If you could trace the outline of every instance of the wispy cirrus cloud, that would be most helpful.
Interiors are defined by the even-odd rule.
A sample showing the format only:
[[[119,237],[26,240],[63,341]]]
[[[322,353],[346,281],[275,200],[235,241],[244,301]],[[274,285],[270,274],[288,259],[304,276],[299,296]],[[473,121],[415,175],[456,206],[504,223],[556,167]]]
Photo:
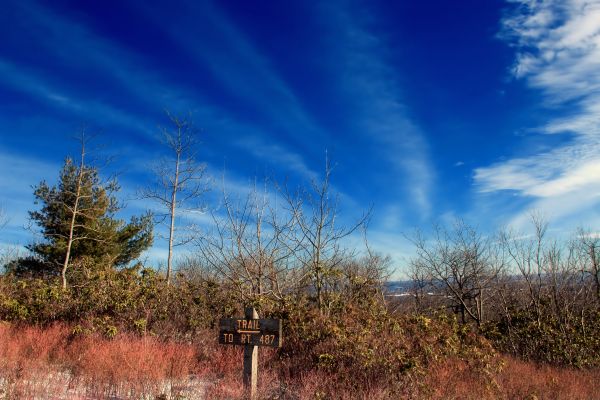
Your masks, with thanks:
[[[305,179],[312,180],[317,180],[318,174],[308,166],[300,155],[287,149],[283,145],[271,142],[267,142],[259,136],[245,136],[234,142],[234,144],[248,152],[258,159],[268,161],[275,166],[286,166],[287,170],[292,171],[296,174]]]
[[[125,96],[135,101],[136,105],[148,105],[152,111],[159,112],[167,108],[176,112],[194,110],[200,112],[210,113],[210,107],[197,101],[197,96],[178,89],[177,85],[167,82],[157,73],[153,73],[151,67],[142,56],[98,34],[84,24],[55,12],[51,8],[30,0],[12,3],[17,16],[22,16],[30,25],[35,27],[24,32],[37,47],[35,51],[42,50],[48,59],[65,66],[74,71],[87,71],[87,79],[98,77],[109,81]],[[21,81],[26,83],[26,87],[39,86],[43,88],[53,85],[51,91],[33,93],[54,101],[58,106],[69,107],[73,110],[87,110],[90,118],[111,121],[111,113],[101,112],[96,117],[93,112],[99,108],[107,110],[115,105],[109,106],[105,104],[101,107],[89,107],[89,92],[77,93],[67,85],[58,85],[65,82],[43,82],[40,76],[29,73],[30,79],[25,78],[26,74],[21,71]],[[128,109],[128,120],[144,121],[144,115]],[[156,128],[155,124],[142,125],[138,122],[138,127],[146,133],[152,133]],[[123,115],[126,111],[115,112],[117,122],[124,120]],[[19,72],[22,68],[17,68],[18,64],[14,63],[14,73]],[[28,85],[27,80],[32,81],[34,85]],[[10,60],[4,60],[7,65]]]
[[[205,97],[197,90],[192,90],[154,70],[152,64],[143,56],[100,35],[84,24],[59,14],[50,8],[29,0],[25,0],[12,5],[37,28],[28,32],[34,42],[56,61],[79,70],[88,69],[99,76],[112,82],[119,91],[132,100],[132,104],[149,106],[149,110],[155,112],[155,118],[148,119],[147,110],[121,110],[110,104],[76,93],[41,75],[0,59],[0,71],[4,72],[5,83],[32,96],[69,111],[89,120],[114,122],[153,137],[157,130],[156,121],[165,108],[177,113],[192,111],[193,117],[201,127],[216,134],[240,136],[241,131],[249,138],[248,132],[260,132],[263,136],[268,134],[268,130],[240,120]],[[303,128],[311,124],[285,83],[268,67],[268,63],[234,26],[215,9],[206,4],[217,21],[211,29],[217,29],[216,36],[226,38],[225,43],[236,50],[202,53],[202,61],[209,63],[225,82],[233,83],[239,79],[237,91],[250,90],[245,96],[259,102],[264,110],[272,110],[273,104],[283,104],[285,109],[272,113],[283,120],[295,116],[288,124],[303,122]],[[286,149],[284,145],[272,137],[268,141],[276,153],[271,153],[271,161],[279,163],[279,167],[289,169],[300,167],[299,174],[310,173],[301,156]],[[267,155],[263,146],[252,148],[240,146],[254,156]],[[279,94],[274,101],[268,104],[267,92],[259,90],[259,85]],[[182,42],[186,49],[199,57],[193,45],[186,40]],[[238,142],[249,144],[249,139],[242,139]],[[249,86],[252,81],[255,86],[252,90]],[[191,4],[191,11],[198,12]],[[172,33],[176,38],[178,30]],[[246,76],[242,71],[249,71]]]
[[[218,6],[209,1],[201,2],[186,1],[181,4],[181,10],[171,17],[175,23],[162,25],[163,30],[197,63],[207,69],[212,75],[231,95],[240,99],[275,126],[281,134],[286,133],[287,139],[307,147],[307,138],[327,135],[304,108],[294,91],[252,39],[236,26]],[[144,11],[149,18],[159,22],[164,18],[157,9],[153,11],[150,7],[144,7]]]
[[[139,132],[146,132],[149,128],[142,120],[127,112],[104,102],[97,100],[68,91],[39,72],[27,69],[21,65],[14,64],[8,61],[0,59],[0,83],[20,92],[42,101],[51,106],[71,112],[79,116],[94,121],[101,121],[120,125]]]
[[[548,116],[548,121],[537,129],[540,133],[552,135],[569,134],[568,139],[548,150],[535,152],[530,150],[523,156],[502,161],[489,166],[476,169],[474,178],[480,192],[492,192],[508,190],[533,199],[529,209],[538,209],[548,214],[552,218],[572,218],[584,213],[594,213],[593,206],[600,192],[600,1],[568,0],[550,0],[544,1],[520,0],[504,17],[500,37],[514,47],[516,52],[512,73],[515,78],[523,80],[532,88],[540,92],[545,106],[558,117]],[[514,223],[521,224],[527,219],[528,209],[513,218]]]
[[[428,156],[428,144],[424,133],[411,117],[398,80],[398,73],[387,58],[392,54],[384,39],[369,31],[369,25],[373,17],[367,10],[353,9],[343,2],[322,5],[323,18],[332,33],[331,44],[335,46],[334,55],[336,72],[340,80],[340,86],[343,98],[352,99],[355,112],[349,116],[360,134],[374,145],[374,152],[382,156],[391,166],[399,180],[389,184],[408,188],[408,199],[423,217],[431,213],[431,191],[435,175]]]

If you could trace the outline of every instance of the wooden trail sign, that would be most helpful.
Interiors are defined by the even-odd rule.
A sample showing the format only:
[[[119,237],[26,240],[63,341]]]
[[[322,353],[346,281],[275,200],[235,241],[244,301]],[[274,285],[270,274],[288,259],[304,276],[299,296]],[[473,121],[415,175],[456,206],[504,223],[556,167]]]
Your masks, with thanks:
[[[281,320],[269,319],[264,319],[229,318],[220,320],[219,344],[264,346],[275,347],[281,347],[282,327]]]
[[[257,312],[253,307],[245,308],[245,318],[228,318],[220,320],[219,343],[227,345],[244,345],[243,383],[246,388],[250,390],[250,399],[256,399],[258,364],[258,346],[281,347],[282,339],[282,327],[281,320],[271,319],[259,319]]]

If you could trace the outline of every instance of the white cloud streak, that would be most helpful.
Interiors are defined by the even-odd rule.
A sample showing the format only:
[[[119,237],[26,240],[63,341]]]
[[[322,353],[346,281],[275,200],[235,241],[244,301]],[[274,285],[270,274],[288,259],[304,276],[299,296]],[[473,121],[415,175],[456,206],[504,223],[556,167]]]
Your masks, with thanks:
[[[376,145],[377,152],[392,165],[401,182],[391,183],[409,190],[410,199],[417,207],[421,215],[426,216],[431,212],[430,194],[434,179],[434,173],[428,159],[428,146],[422,131],[411,119],[402,98],[401,89],[397,81],[397,73],[386,60],[389,51],[384,41],[370,32],[366,27],[365,14],[358,14],[339,4],[329,5],[323,6],[324,20],[334,29],[332,41],[335,45],[336,69],[338,69],[344,96],[355,102],[356,112],[353,117],[360,132]]]
[[[270,142],[266,142],[258,136],[248,136],[238,139],[234,144],[248,152],[258,159],[270,161],[274,166],[286,166],[287,169],[309,180],[317,180],[318,174],[306,165],[302,157],[298,154],[290,151],[285,147],[279,144]]]
[[[188,2],[181,3],[182,10],[177,15],[176,23],[170,26],[158,23],[164,19],[157,10],[153,11],[148,7],[144,7],[147,16],[157,22],[174,41],[180,45],[196,62],[208,68],[210,72],[230,94],[243,100],[289,136],[299,142],[310,136],[315,137],[327,135],[306,111],[292,89],[273,66],[268,59],[243,31],[239,29],[217,6],[208,1],[202,2]],[[205,37],[207,32],[219,40],[213,40]],[[301,130],[303,137],[297,137]]]
[[[153,73],[142,57],[95,33],[85,25],[56,13],[49,8],[30,1],[24,0],[16,4],[19,9],[37,29],[25,32],[53,58],[66,65],[83,70],[89,70],[91,74],[100,72],[102,76],[111,78],[125,94],[133,96],[136,102],[149,105],[159,112],[167,108],[175,112],[180,112],[192,110],[209,114],[213,111],[209,107],[194,100],[195,96],[186,93],[165,82],[158,74]],[[90,100],[73,93],[63,93],[54,86],[52,91],[37,94],[59,106],[68,107],[73,111],[90,110],[89,104]],[[136,128],[147,134],[153,134],[157,127],[151,124],[144,125],[140,121],[144,119],[138,115],[123,115],[127,112],[112,110],[113,114],[105,112],[98,115],[98,119],[116,116],[117,122],[137,120]],[[38,86],[48,86],[47,82],[33,76],[28,79]],[[97,107],[88,112],[93,116],[93,112]],[[105,109],[111,109],[106,105],[101,105]]]
[[[27,70],[22,66],[14,64],[0,58],[0,83],[40,100],[51,106],[71,112],[82,117],[89,118],[94,121],[109,122],[131,129],[137,132],[147,132],[148,128],[141,120],[125,111],[102,102],[83,97],[74,93],[68,93],[59,87],[41,74],[31,70]]]
[[[516,48],[516,58],[512,71],[515,78],[525,80],[529,86],[542,94],[545,106],[557,112],[560,117],[552,118],[538,130],[545,134],[569,134],[573,137],[549,150],[506,160],[489,166],[476,169],[474,178],[480,192],[491,192],[508,190],[533,199],[530,209],[515,216],[512,222],[521,225],[532,208],[558,218],[593,212],[593,205],[600,193],[600,1],[568,0],[519,0],[515,8],[503,18],[503,28],[500,37]]]
[[[76,21],[66,18],[39,4],[25,0],[16,4],[38,28],[28,33],[55,58],[66,64],[83,69],[90,68],[113,80],[127,94],[132,96],[136,102],[149,105],[160,115],[165,108],[176,113],[192,111],[200,126],[216,133],[239,136],[242,131],[249,136],[238,141],[249,145],[250,137],[268,134],[257,127],[238,120],[206,99],[197,91],[192,91],[166,79],[158,73],[153,73],[151,67],[142,56],[98,35],[86,26]],[[278,117],[296,115],[291,123],[303,123],[306,128],[310,124],[291,92],[269,67],[267,62],[227,20],[215,9],[211,9],[217,21],[215,26],[233,49],[234,60],[215,59],[215,52],[196,52],[197,43],[188,43],[189,38],[183,38],[188,50],[210,64],[223,80],[233,84],[236,79],[248,80],[246,76],[240,76],[240,70],[233,71],[227,68],[223,69],[226,64],[242,70],[248,70],[259,79],[260,85],[266,85],[279,95],[276,104],[287,104],[287,113],[277,112]],[[142,122],[148,117],[129,113],[100,102],[84,98],[75,93],[67,92],[58,85],[40,75],[0,59],[0,68],[6,84],[59,107],[95,120],[115,122],[151,136],[156,135],[157,127],[151,123]],[[301,156],[286,149],[272,140],[270,146],[279,152],[265,152],[264,146],[253,149],[241,146],[255,157],[266,156],[280,167],[313,177]],[[254,100],[258,98],[265,109],[272,110],[272,103],[259,96],[261,90],[256,90],[246,96]],[[238,82],[237,92],[249,86]],[[250,65],[239,68],[243,60]],[[173,35],[178,36],[179,28]],[[221,55],[230,55],[225,51]],[[249,81],[256,81],[255,76]]]

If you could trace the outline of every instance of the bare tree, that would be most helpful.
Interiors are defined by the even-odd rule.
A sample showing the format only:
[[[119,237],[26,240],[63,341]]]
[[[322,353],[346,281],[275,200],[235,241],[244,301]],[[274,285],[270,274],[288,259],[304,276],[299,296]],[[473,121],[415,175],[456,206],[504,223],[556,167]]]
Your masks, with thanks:
[[[548,223],[541,215],[533,213],[531,216],[531,220],[534,230],[533,236],[505,232],[501,233],[501,240],[503,247],[506,251],[512,271],[517,273],[525,286],[529,301],[526,305],[527,311],[534,315],[539,326],[541,322],[543,312],[542,307],[542,294],[544,286],[545,277],[545,268],[547,252],[546,249],[546,238],[548,227]]]
[[[74,194],[74,203],[71,205],[64,203],[64,207],[70,212],[70,219],[68,231],[67,245],[66,250],[65,257],[61,273],[63,289],[66,289],[67,284],[66,277],[66,272],[69,264],[72,245],[73,241],[77,239],[74,235],[78,215],[85,214],[88,210],[82,206],[82,200],[86,197],[91,196],[91,194],[83,194],[83,183],[85,179],[86,171],[85,159],[86,155],[86,142],[85,135],[82,133],[81,140],[81,148],[79,165],[75,172],[76,176],[76,181],[73,196]]]
[[[199,238],[199,247],[202,258],[234,287],[243,301],[251,301],[264,298],[281,300],[293,290],[307,289],[313,294],[320,311],[325,312],[331,304],[329,293],[380,287],[389,263],[388,259],[371,253],[359,261],[353,258],[357,253],[344,247],[343,240],[366,225],[369,213],[364,214],[359,220],[347,228],[338,222],[338,197],[332,195],[330,186],[331,168],[327,162],[323,182],[313,182],[310,189],[302,188],[292,193],[287,187],[277,186],[276,192],[270,192],[266,185],[263,191],[258,190],[256,185],[244,201],[235,201],[224,191],[221,212],[213,212],[215,231]]]
[[[579,237],[578,246],[578,250],[582,259],[581,271],[592,280],[596,299],[596,301],[600,302],[600,238],[598,235],[591,232],[580,229],[577,236]]]
[[[213,213],[214,227],[212,234],[202,235],[198,242],[198,247],[203,260],[223,277],[235,290],[242,301],[256,303],[265,298],[269,298],[281,301],[289,290],[293,281],[290,277],[293,266],[293,250],[287,240],[293,228],[293,218],[283,210],[279,210],[270,200],[270,194],[266,186],[260,192],[255,184],[245,199],[233,199],[223,190],[222,207]]]
[[[168,222],[168,252],[166,281],[170,284],[172,272],[173,248],[188,243],[192,240],[190,235],[178,237],[176,241],[176,220],[182,211],[199,210],[198,200],[209,190],[209,185],[205,175],[206,165],[197,161],[197,132],[190,117],[181,118],[168,113],[172,128],[161,128],[163,144],[167,147],[170,153],[170,157],[159,162],[153,169],[156,180],[152,186],[143,188],[140,192],[140,197],[156,201],[165,212],[155,214],[158,223]],[[188,225],[181,227],[189,232],[192,225]]]
[[[418,314],[423,312],[429,306],[431,302],[426,301],[429,293],[433,293],[433,284],[434,280],[430,270],[424,260],[414,259],[409,262],[409,276],[411,283],[411,294],[414,300],[414,311]]]
[[[539,214],[532,214],[533,234],[529,235],[507,232],[503,232],[501,243],[506,252],[509,264],[505,274],[497,281],[496,302],[502,318],[502,325],[507,333],[505,341],[514,353],[537,357],[546,357],[543,348],[550,342],[561,340],[561,354],[569,360],[577,353],[579,344],[571,345],[581,339],[580,334],[585,338],[586,332],[590,330],[589,319],[593,320],[597,310],[597,286],[595,277],[597,254],[597,238],[581,229],[576,237],[570,240],[552,238],[548,237],[548,224]],[[524,337],[515,332],[523,332],[524,328],[528,330],[536,329],[537,333]]]
[[[331,193],[331,177],[332,169],[328,159],[326,159],[325,173],[322,182],[313,181],[309,190],[302,188],[295,194],[291,194],[288,190],[284,192],[287,206],[295,222],[293,234],[290,238],[292,245],[294,256],[299,262],[302,268],[303,280],[309,282],[314,291],[318,309],[323,312],[328,308],[327,293],[332,288],[332,284],[340,275],[339,267],[355,254],[344,246],[342,241],[361,228],[365,226],[370,215],[370,211],[364,214],[360,219],[349,226],[345,226],[339,223],[338,209],[339,197]]]
[[[501,248],[496,240],[490,237],[484,237],[473,228],[458,219],[451,230],[439,226],[435,227],[432,240],[428,240],[418,231],[412,240],[416,247],[416,257],[412,262],[420,278],[430,277],[433,290],[441,291],[445,296],[452,301],[452,307],[461,317],[462,322],[466,323],[468,317],[480,325],[484,320],[484,307],[486,296],[486,290],[491,287],[499,273],[504,267],[504,259]]]

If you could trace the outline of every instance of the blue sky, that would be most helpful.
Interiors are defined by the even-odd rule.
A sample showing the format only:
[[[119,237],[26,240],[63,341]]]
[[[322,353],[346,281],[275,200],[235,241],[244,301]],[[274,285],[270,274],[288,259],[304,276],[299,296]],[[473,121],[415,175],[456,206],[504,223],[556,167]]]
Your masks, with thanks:
[[[573,0],[547,1],[342,1],[320,2],[179,1],[174,4],[140,1],[107,2],[4,0],[0,22],[0,203],[10,221],[0,232],[1,245],[23,245],[34,239],[27,227],[27,213],[33,206],[32,186],[44,179],[54,182],[65,156],[78,152],[72,137],[84,125],[99,134],[97,139],[116,160],[109,167],[118,172],[128,213],[138,213],[151,205],[132,199],[134,191],[146,181],[149,163],[164,155],[158,140],[158,126],[166,124],[165,108],[174,113],[191,113],[201,132],[200,158],[207,163],[209,173],[232,190],[242,192],[255,177],[269,176],[295,184],[320,177],[326,154],[336,163],[332,182],[341,199],[340,215],[349,222],[373,204],[370,238],[372,246],[400,260],[412,251],[403,234],[460,216],[488,232],[505,225],[523,231],[532,210],[545,214],[556,231],[569,232],[580,226],[595,230],[600,222],[600,2]],[[150,254],[159,259],[164,253],[165,243],[159,240]]]

